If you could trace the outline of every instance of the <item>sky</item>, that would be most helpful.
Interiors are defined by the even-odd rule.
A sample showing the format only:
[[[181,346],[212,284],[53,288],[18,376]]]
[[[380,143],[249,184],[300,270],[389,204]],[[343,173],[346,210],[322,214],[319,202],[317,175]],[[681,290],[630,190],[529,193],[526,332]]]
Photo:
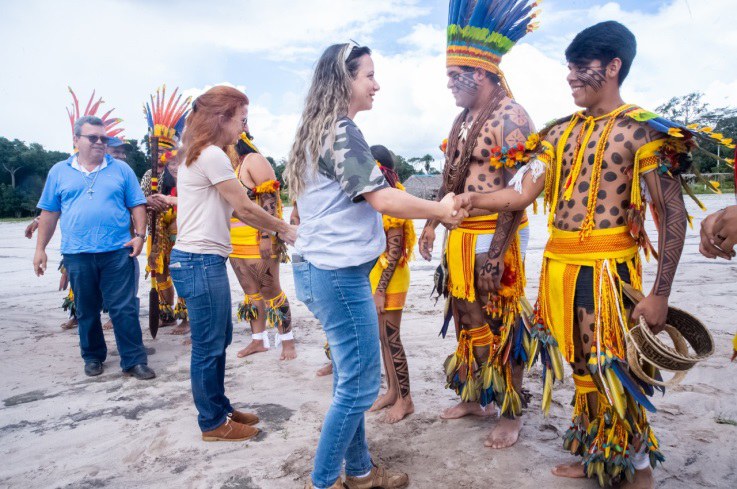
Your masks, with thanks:
[[[48,149],[70,151],[72,134],[65,108],[71,103],[68,85],[85,101],[94,89],[105,101],[104,107],[124,119],[125,137],[139,139],[147,132],[142,103],[162,84],[195,96],[211,86],[226,83],[245,90],[250,100],[249,126],[261,151],[278,159],[288,156],[315,62],[327,45],[353,40],[372,48],[377,80],[381,86],[371,111],[359,113],[355,120],[370,144],[381,144],[408,158],[428,153],[440,159],[438,147],[459,110],[445,84],[445,32],[447,21],[447,0],[254,0],[202,2],[198,0],[68,0],[63,2],[36,0],[0,0],[0,59],[4,60],[0,77],[0,137],[40,143]],[[564,50],[578,31],[602,20],[619,20],[636,33],[639,53],[622,88],[624,100],[652,109],[673,97],[700,90],[713,106],[737,105],[737,64],[732,61],[737,48],[737,15],[732,0],[544,0],[537,30],[522,39],[500,63],[517,100],[525,107],[538,127],[575,110],[567,83]]]

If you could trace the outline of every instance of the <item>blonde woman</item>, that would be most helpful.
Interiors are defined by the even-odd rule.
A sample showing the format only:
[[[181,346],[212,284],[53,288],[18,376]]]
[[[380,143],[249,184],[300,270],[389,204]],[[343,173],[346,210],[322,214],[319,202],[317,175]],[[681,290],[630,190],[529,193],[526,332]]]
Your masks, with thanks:
[[[300,222],[293,265],[297,298],[304,303],[322,324],[330,346],[334,377],[334,396],[322,427],[309,488],[342,488],[341,468],[345,460],[345,486],[350,489],[381,487],[388,489],[406,487],[409,483],[407,474],[387,470],[372,464],[365,436],[364,414],[376,399],[380,385],[380,344],[377,312],[373,299],[369,275],[377,259],[387,249],[381,213],[400,218],[433,218],[455,226],[468,213],[457,208],[451,193],[440,202],[425,201],[391,187],[383,176],[354,120],[358,112],[372,109],[374,96],[380,88],[375,78],[370,49],[353,43],[332,45],[324,51],[317,64],[285,173],[291,196],[298,203]]]

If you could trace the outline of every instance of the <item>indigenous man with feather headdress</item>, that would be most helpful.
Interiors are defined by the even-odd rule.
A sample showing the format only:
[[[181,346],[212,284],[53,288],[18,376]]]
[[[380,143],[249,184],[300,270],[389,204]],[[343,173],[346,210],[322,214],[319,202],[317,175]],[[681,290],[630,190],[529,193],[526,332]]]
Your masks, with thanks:
[[[448,234],[443,254],[447,283],[439,286],[438,291],[450,296],[451,311],[446,317],[442,333],[446,332],[451,312],[455,323],[458,342],[457,350],[444,362],[448,386],[461,396],[460,404],[443,412],[442,418],[458,418],[468,415],[493,415],[489,405],[493,403],[501,410],[501,418],[485,442],[486,446],[496,448],[510,447],[517,441],[526,397],[521,388],[523,367],[527,359],[523,345],[528,341],[528,332],[521,322],[525,281],[523,258],[529,236],[525,211],[492,213],[482,209],[473,209],[459,227]],[[531,10],[538,4],[523,0],[450,0],[447,57],[448,86],[462,111],[454,122],[448,139],[441,148],[446,156],[440,198],[448,192],[490,192],[504,188],[527,157],[525,142],[534,129],[526,110],[515,101],[499,64],[503,56],[525,35],[536,27],[533,21],[537,14]],[[420,251],[425,259],[430,260],[437,222],[428,221],[420,239]]]
[[[174,301],[175,293],[169,269],[169,258],[177,235],[176,218],[176,176],[177,172],[179,144],[185,121],[189,111],[190,97],[183,99],[177,88],[167,100],[166,87],[162,86],[150,97],[150,101],[144,104],[144,111],[149,129],[149,136],[158,138],[159,165],[158,170],[158,192],[152,191],[152,171],[148,169],[141,179],[141,187],[147,199],[147,207],[157,212],[157,244],[153,247],[151,235],[147,241],[148,262],[146,268],[147,274],[154,270],[152,285],[157,291],[159,296],[159,316],[162,326],[170,326],[181,320],[180,324],[170,332],[180,335],[189,333],[189,323],[185,301],[181,297]]]

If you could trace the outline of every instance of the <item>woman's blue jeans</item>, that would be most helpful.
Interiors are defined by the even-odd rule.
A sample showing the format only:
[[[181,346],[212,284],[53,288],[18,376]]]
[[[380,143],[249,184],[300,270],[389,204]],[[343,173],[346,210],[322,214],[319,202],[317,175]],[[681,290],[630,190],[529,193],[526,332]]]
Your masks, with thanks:
[[[315,458],[314,470],[311,475],[313,484],[316,488],[327,488],[337,480],[344,460],[347,475],[356,476],[363,475],[371,470],[372,464],[366,440],[364,414],[377,398],[380,386],[380,348],[378,318],[372,297],[369,274],[374,265],[374,261],[357,266],[335,270],[323,270],[298,259],[293,265],[296,294],[322,324],[330,347],[333,365],[333,400],[324,420]]]
[[[190,374],[193,398],[199,414],[198,419],[199,427],[203,432],[213,430],[225,422],[228,414],[234,410],[225,394],[224,383],[226,349],[232,339],[231,295],[226,266],[226,257],[212,254],[199,254],[183,252],[175,249],[171,252],[170,267],[171,276],[178,295],[186,300],[191,330],[191,363]]]

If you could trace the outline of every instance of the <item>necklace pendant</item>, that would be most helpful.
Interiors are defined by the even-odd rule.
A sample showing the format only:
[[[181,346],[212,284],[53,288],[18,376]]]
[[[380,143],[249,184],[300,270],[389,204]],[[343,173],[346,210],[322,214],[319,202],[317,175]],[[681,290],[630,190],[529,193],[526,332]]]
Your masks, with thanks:
[[[87,190],[88,196],[89,194],[89,199],[92,200],[93,196],[94,190],[90,188],[90,189]]]

